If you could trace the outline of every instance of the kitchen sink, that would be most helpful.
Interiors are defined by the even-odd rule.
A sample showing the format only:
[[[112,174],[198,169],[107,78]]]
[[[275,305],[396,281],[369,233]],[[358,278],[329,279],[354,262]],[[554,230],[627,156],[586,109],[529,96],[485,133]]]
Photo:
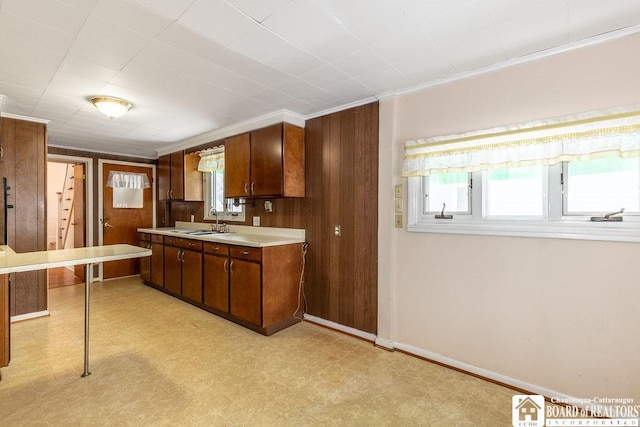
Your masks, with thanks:
[[[217,231],[209,230],[171,230],[170,232],[178,234],[191,235],[200,236],[204,235],[219,234],[224,234],[222,233]]]

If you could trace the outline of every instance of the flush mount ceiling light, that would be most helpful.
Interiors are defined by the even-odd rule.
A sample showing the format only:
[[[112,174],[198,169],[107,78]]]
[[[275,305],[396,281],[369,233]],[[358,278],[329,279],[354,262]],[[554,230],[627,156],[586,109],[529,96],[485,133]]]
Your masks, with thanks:
[[[107,96],[100,96],[91,98],[91,103],[101,112],[107,116],[112,120],[122,116],[128,112],[131,109],[132,105],[131,103],[125,100],[119,98]]]

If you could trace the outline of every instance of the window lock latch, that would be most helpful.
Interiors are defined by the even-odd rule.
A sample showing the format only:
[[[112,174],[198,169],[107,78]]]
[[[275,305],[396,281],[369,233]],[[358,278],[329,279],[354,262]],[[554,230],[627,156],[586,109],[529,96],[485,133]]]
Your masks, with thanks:
[[[622,207],[619,211],[607,213],[602,216],[592,217],[591,217],[590,221],[595,222],[620,222],[624,221],[622,215],[625,209]]]
[[[443,206],[440,214],[436,214],[435,217],[437,219],[453,219],[453,215],[449,214],[444,214],[445,209],[446,205],[447,204],[443,203]]]

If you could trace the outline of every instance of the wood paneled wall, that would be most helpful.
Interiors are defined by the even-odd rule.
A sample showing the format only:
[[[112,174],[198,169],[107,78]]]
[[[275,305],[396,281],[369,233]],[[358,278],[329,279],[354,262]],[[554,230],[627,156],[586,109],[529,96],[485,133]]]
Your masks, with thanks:
[[[3,156],[0,162],[0,178],[5,176],[10,187],[6,203],[14,206],[7,211],[8,243],[17,253],[46,250],[46,125],[41,123],[5,118],[0,119]],[[10,278],[10,312],[11,316],[47,310],[47,288],[46,271],[31,271],[33,272],[11,273]]]
[[[308,244],[305,286],[309,314],[367,332],[377,333],[377,270],[378,158],[378,102],[324,116],[307,121],[305,129],[306,183],[306,197],[301,199],[272,199],[273,213],[264,212],[264,200],[257,199],[254,206],[247,206],[245,225],[250,225],[254,216],[260,216],[262,227],[305,228]],[[198,222],[203,221],[203,204],[199,202],[172,202],[166,207],[167,225],[174,225],[176,220],[189,221],[192,214]],[[341,237],[334,236],[335,225],[341,226]]]

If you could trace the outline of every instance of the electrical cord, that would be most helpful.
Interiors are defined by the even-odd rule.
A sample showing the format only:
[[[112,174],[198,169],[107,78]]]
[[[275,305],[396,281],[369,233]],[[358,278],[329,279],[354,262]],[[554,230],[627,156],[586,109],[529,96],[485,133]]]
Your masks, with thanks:
[[[302,266],[300,279],[299,284],[298,297],[298,301],[297,306],[293,314],[293,317],[298,319],[303,320],[304,314],[307,310],[307,303],[306,296],[304,292],[304,278],[306,263],[306,256],[308,248],[308,244],[306,241],[302,246],[301,253],[302,251]],[[300,316],[299,317],[296,315],[300,310],[302,302],[305,302]]]

